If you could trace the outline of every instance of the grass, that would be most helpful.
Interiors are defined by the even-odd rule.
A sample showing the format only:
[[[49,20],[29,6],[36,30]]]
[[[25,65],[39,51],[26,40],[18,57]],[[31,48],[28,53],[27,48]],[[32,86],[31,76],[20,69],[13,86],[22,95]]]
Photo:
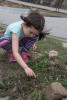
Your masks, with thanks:
[[[67,14],[62,13],[54,11],[45,10],[39,9],[39,12],[45,16],[52,17],[58,17],[67,18]]]
[[[1,27],[0,26],[0,30],[3,30],[5,28]]]
[[[45,40],[41,41],[38,42],[37,45],[38,48],[37,48],[36,52],[43,54],[42,55],[40,58],[35,61],[34,62],[30,60],[28,64],[29,67],[33,69],[37,76],[36,79],[33,77],[30,78],[26,76],[25,72],[24,71],[17,63],[13,63],[9,62],[8,54],[6,51],[4,54],[0,54],[0,68],[1,72],[0,75],[2,75],[2,80],[0,80],[0,97],[2,97],[9,96],[11,100],[44,100],[45,88],[47,85],[53,82],[60,82],[67,90],[67,70],[65,69],[64,62],[67,62],[67,48],[63,48],[62,46],[62,42],[60,41],[59,41],[52,39],[46,38]],[[47,53],[51,50],[55,50],[59,52],[58,58],[57,56],[56,59],[59,63],[59,65],[57,66],[52,65],[49,58],[48,54]],[[53,12],[45,10],[41,10],[41,8],[39,11],[46,16],[63,17],[67,17],[67,14],[57,13],[59,12]],[[1,27],[0,26],[0,30],[2,30],[5,28]],[[31,54],[34,55],[34,52],[30,51]],[[0,34],[0,36],[3,36],[3,34]]]
[[[0,25],[0,37],[2,37],[5,29],[7,27],[3,25]]]
[[[38,48],[37,48],[36,52],[38,52],[42,54],[42,56],[35,61],[34,62],[30,60],[28,64],[29,67],[33,69],[37,76],[37,78],[31,77],[32,78],[27,77],[23,69],[16,63],[12,63],[8,61],[8,55],[6,51],[3,55],[1,53],[0,55],[0,68],[2,71],[2,75],[3,79],[4,80],[0,81],[0,97],[8,96],[12,99],[10,100],[44,100],[45,89],[46,85],[47,85],[53,82],[60,82],[66,89],[67,87],[67,69],[66,71],[65,67],[63,63],[67,60],[67,48],[63,48],[62,46],[62,42],[60,41],[58,41],[53,39],[45,38],[47,39],[38,42],[37,45]],[[57,50],[59,53],[58,57],[56,57],[56,59],[59,63],[59,65],[57,66],[51,65],[50,60],[47,53],[45,53],[50,51],[51,50]],[[31,54],[34,54],[34,52],[30,51]],[[15,90],[13,89],[16,88]]]

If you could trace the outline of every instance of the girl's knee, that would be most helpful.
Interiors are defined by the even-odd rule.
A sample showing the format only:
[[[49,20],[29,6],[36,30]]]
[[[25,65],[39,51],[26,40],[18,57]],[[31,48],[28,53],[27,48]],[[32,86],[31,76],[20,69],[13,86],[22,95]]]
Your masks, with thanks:
[[[0,47],[4,46],[10,42],[7,40],[3,40],[1,41],[0,42]]]

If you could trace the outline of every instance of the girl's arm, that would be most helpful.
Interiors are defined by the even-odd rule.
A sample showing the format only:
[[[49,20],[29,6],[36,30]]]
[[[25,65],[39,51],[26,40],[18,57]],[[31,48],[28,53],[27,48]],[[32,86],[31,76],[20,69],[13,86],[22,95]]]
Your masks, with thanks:
[[[32,69],[27,66],[27,65],[23,60],[19,53],[19,49],[18,51],[19,47],[19,39],[13,32],[12,34],[12,48],[13,54],[15,58],[19,64],[25,71],[25,73],[28,74],[26,75],[31,77],[32,76],[36,77],[36,76]]]

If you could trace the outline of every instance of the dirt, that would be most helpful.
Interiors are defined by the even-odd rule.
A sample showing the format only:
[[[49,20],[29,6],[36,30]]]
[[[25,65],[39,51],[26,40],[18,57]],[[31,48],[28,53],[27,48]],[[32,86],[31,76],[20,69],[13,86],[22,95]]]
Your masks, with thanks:
[[[39,80],[38,78],[36,82],[36,80],[27,78],[20,68],[20,67],[17,66],[17,64],[8,63],[8,57],[7,59],[4,55],[2,58],[2,60],[4,60],[5,63],[3,63],[3,61],[0,61],[0,79],[1,79],[6,83],[7,83],[6,89],[2,90],[5,91],[1,93],[3,94],[0,94],[2,96],[3,95],[7,96],[9,94],[9,90],[10,90],[10,93],[12,88],[13,88],[13,90],[16,84],[17,89],[15,93],[12,93],[11,97],[12,99],[11,100],[13,100],[13,99],[14,98],[14,100],[15,100],[17,100],[15,98],[19,98],[20,96],[23,97],[27,96],[28,95],[32,93],[30,92],[34,90],[36,92],[34,89],[42,88],[40,87],[38,87],[39,82],[40,84],[44,82],[43,81],[42,79],[40,80],[41,77],[42,78],[43,77],[46,77],[50,76],[50,74],[44,74],[46,75],[44,76],[43,75],[43,73],[42,76],[42,77],[41,76],[39,77]],[[54,62],[53,60],[53,64],[50,60],[51,66],[46,68],[46,71],[48,71],[48,73],[51,73],[52,72],[52,75],[54,77],[56,77],[56,75],[57,73],[59,78],[60,77],[65,78],[66,80],[67,74],[64,74],[66,73],[62,70],[65,65],[63,63],[61,67],[60,65],[60,62],[55,62],[57,61]],[[16,7],[20,8],[25,7],[25,6],[17,4],[11,3],[5,0],[0,0],[0,6]],[[54,73],[53,72],[51,71],[55,68]],[[2,48],[0,52],[4,52],[2,50]],[[40,76],[41,74],[42,73],[37,73],[39,74],[38,75],[40,74]],[[8,88],[8,90],[6,91],[7,87]],[[54,75],[53,75],[55,72],[56,74]],[[11,87],[11,85],[12,83],[12,86],[14,87]],[[40,56],[39,54],[38,57]],[[11,84],[10,83],[8,82],[11,82]],[[35,58],[34,56],[33,58]],[[42,58],[41,60],[43,60]],[[61,72],[60,70],[61,68]],[[59,75],[60,72],[60,76]],[[20,83],[19,81],[20,79]],[[33,81],[30,81],[31,80]],[[38,94],[38,91],[37,92]]]
[[[6,0],[0,0],[0,6],[13,7],[17,8],[15,7],[19,8],[23,8],[24,6],[24,8],[26,7],[21,4],[12,3]]]

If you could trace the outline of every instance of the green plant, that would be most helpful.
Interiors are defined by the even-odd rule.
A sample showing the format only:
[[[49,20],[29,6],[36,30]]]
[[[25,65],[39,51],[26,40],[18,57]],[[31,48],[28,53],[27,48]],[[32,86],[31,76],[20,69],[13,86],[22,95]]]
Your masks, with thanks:
[[[4,82],[2,81],[0,81],[0,88],[6,88],[6,86]]]

